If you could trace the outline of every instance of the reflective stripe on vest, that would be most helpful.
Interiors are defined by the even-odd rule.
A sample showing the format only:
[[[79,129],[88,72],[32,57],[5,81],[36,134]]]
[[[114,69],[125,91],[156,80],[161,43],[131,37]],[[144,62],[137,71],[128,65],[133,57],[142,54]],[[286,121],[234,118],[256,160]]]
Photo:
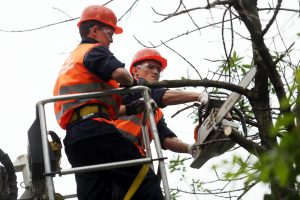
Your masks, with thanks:
[[[141,127],[141,122],[142,114],[139,115],[123,116],[119,117],[115,122],[116,125],[119,130],[126,138],[135,143],[135,142],[138,143],[138,141],[141,136],[140,137]],[[130,122],[130,127],[129,125]],[[124,128],[125,127],[127,128]]]
[[[101,44],[82,44],[78,45],[65,62],[59,74],[59,76],[56,82],[53,94],[54,96],[61,95],[73,94],[89,92],[96,92],[119,87],[117,82],[113,80],[106,82],[103,81],[98,77],[94,74],[89,72],[83,64],[83,59],[87,52],[88,52],[93,48]],[[64,129],[66,129],[75,108],[79,107],[83,105],[93,103],[97,103],[106,107],[112,119],[115,119],[118,114],[121,102],[121,96],[114,94],[113,95],[105,96],[97,98],[87,99],[69,100],[59,101],[54,104],[56,118],[60,126]]]
[[[142,118],[143,114],[137,114],[139,115],[125,116],[120,117],[114,122],[116,126],[123,135],[125,137],[134,143],[137,147],[143,156],[144,154],[145,156],[144,152],[143,147],[140,146],[140,141],[142,138]],[[154,116],[155,123],[157,124],[159,121],[163,116],[162,110],[158,108]],[[150,141],[152,140],[152,133],[150,128],[149,121],[146,122]]]

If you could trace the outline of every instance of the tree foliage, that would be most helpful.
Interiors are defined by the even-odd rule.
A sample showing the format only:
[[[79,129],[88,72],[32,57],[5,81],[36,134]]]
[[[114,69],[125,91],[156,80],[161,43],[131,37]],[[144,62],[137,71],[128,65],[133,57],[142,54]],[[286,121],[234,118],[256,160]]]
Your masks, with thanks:
[[[239,166],[237,171],[229,171],[225,177],[228,182],[244,177],[245,187],[236,198],[240,198],[257,183],[261,181],[270,184],[271,194],[266,194],[264,199],[299,199],[299,137],[299,57],[295,56],[297,49],[293,48],[299,38],[287,42],[280,28],[280,18],[287,12],[298,13],[299,9],[282,7],[284,0],[279,0],[275,2],[271,1],[223,0],[225,1],[209,1],[203,6],[189,7],[189,2],[179,1],[177,8],[174,12],[167,14],[160,14],[163,18],[161,22],[175,18],[181,15],[188,15],[195,25],[197,30],[214,27],[217,23],[213,23],[207,26],[197,26],[197,20],[193,18],[193,12],[203,12],[208,9],[211,13],[216,9],[222,10],[223,16],[220,26],[222,41],[220,45],[225,50],[221,60],[217,57],[210,62],[219,64],[217,70],[209,72],[213,80],[203,79],[199,81],[185,79],[179,82],[175,81],[162,81],[157,84],[150,85],[150,87],[167,86],[171,87],[190,86],[204,86],[208,88],[218,88],[240,92],[245,98],[239,102],[239,108],[246,116],[248,127],[253,132],[246,138],[230,138],[237,142],[238,146],[248,151],[250,156],[255,156],[258,160],[254,163],[248,162],[248,158],[234,157],[231,164]],[[234,87],[253,64],[257,66],[258,70],[251,89],[243,89]],[[251,45],[251,59],[247,61],[244,57],[250,56],[238,51],[238,39],[248,41]],[[204,185],[197,180],[192,182],[194,194],[205,192]],[[168,42],[176,38],[174,38],[149,47],[157,47],[163,45],[169,48]],[[220,195],[224,192],[208,190],[207,193]],[[243,24],[243,30],[234,27],[238,24]],[[170,166],[171,171],[176,170],[176,166]],[[232,191],[227,191],[229,199]],[[191,66],[197,73],[197,67]],[[295,6],[300,1],[293,1]],[[271,37],[272,44],[268,43]],[[225,36],[225,32],[230,34]],[[299,32],[294,34],[299,36]],[[191,30],[190,33],[196,30]]]

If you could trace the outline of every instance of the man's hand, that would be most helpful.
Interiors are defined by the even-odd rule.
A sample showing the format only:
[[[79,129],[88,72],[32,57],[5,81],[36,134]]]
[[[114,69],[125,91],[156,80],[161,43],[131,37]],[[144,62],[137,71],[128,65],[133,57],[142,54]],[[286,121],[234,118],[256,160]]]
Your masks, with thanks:
[[[120,87],[129,87],[134,85],[135,84],[136,84],[133,77],[129,72],[129,71],[122,67],[118,67],[117,69],[113,70],[112,75],[112,79],[113,79],[120,84]]]
[[[132,84],[130,85],[126,85],[120,84],[119,87],[130,87],[138,85],[137,80],[133,78],[132,79]]]
[[[143,100],[139,99],[137,100],[136,100],[132,102],[129,104],[125,105],[126,113],[128,116],[131,115],[135,115],[143,112],[145,108],[145,102]]]
[[[192,155],[194,158],[196,156],[197,146],[197,145],[195,142],[194,144],[190,144],[188,147],[188,153]]]
[[[203,92],[199,95],[198,100],[198,101],[204,104],[206,104],[208,101],[209,96],[208,93],[204,92]]]
[[[137,85],[146,85],[150,83],[144,79],[140,77],[137,79]]]

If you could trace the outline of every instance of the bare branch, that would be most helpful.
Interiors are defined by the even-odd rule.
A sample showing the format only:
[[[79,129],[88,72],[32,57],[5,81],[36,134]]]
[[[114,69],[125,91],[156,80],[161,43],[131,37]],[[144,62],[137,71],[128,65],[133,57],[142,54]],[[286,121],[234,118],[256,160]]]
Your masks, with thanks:
[[[8,32],[15,33],[24,32],[28,32],[37,30],[53,26],[64,23],[76,20],[77,20],[81,17],[75,17],[77,18],[73,18],[66,20],[58,22],[56,22],[45,25],[38,27],[28,29],[18,30],[8,30],[0,29],[0,32]],[[111,0],[107,2],[102,5],[106,5],[115,0]],[[71,17],[68,15],[64,12],[59,9],[58,10],[62,12],[68,16]],[[55,7],[54,9],[56,9]]]
[[[281,6],[282,0],[278,0],[278,2],[274,13],[271,19],[268,24],[267,24],[265,28],[262,32],[262,34],[261,32],[262,36],[264,36],[271,26],[275,20],[277,15],[279,11],[279,9]]]
[[[184,11],[177,12],[179,8],[174,12],[170,14],[164,14],[158,13],[153,7],[152,9],[156,14],[162,16],[166,16],[165,18],[159,21],[154,21],[157,22],[162,22],[173,17],[188,13],[194,11],[206,9],[209,9],[218,5],[223,5],[232,4],[233,1],[232,0],[224,1],[216,0],[215,2],[211,3],[206,6],[202,7],[198,7],[182,10]]]
[[[187,80],[164,80],[154,83],[145,83],[144,85],[149,87],[150,88],[154,88],[165,87],[169,88],[188,87],[195,87],[199,86],[208,87],[212,87],[221,88],[239,93],[240,94],[244,95],[249,98],[256,98],[256,95],[251,90],[245,89],[237,85],[228,83],[228,82],[210,80],[206,79],[198,80],[193,80],[189,79]]]
[[[56,10],[57,10],[70,18],[74,18],[68,14],[64,11],[61,10],[61,9],[54,7],[52,8]]]
[[[189,17],[193,23],[197,28],[198,29],[199,29],[198,25],[196,23],[193,19],[190,13],[191,12],[187,12],[187,13]],[[186,6],[182,3],[183,6],[185,10],[187,10]]]
[[[136,4],[140,1],[138,0],[134,1],[133,3],[127,10],[118,20],[119,21],[121,21],[124,16],[132,10],[135,5]]]
[[[199,72],[193,64],[189,62],[189,61],[176,51],[168,46],[162,42],[165,46],[171,50],[178,55],[190,65],[195,71],[201,80],[202,79],[203,79]]]
[[[200,30],[203,29],[217,25],[223,23],[223,22],[223,21],[214,23],[204,26],[203,26],[198,29],[198,28],[181,34],[177,36],[171,38],[165,41],[164,41],[157,45],[152,45],[151,48],[156,48],[162,45],[164,45],[169,42],[179,38],[183,36],[186,36],[192,33]],[[150,47],[144,44],[138,39],[137,38],[134,34],[133,36],[139,44],[140,44],[145,47]],[[232,18],[234,19],[225,20],[224,22],[231,22],[229,21],[237,19],[238,18]]]
[[[38,27],[29,29],[19,30],[6,30],[0,29],[0,32],[10,32],[14,33],[21,32],[28,32],[37,30],[52,26],[68,22],[73,21],[79,19],[79,17],[75,17],[77,18],[74,18],[58,22],[53,23]]]
[[[279,8],[278,7],[278,11],[284,11],[291,12],[300,13],[300,10],[299,9],[295,9],[283,8]],[[277,9],[277,8],[258,8],[258,11],[268,11]]]

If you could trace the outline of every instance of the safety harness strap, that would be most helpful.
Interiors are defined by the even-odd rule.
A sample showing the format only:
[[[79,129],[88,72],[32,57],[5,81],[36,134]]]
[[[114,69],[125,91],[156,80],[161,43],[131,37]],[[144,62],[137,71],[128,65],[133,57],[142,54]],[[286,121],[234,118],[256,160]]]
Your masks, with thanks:
[[[130,200],[137,190],[141,184],[149,170],[150,166],[150,164],[144,164],[137,175],[130,187],[125,196],[123,200]]]

